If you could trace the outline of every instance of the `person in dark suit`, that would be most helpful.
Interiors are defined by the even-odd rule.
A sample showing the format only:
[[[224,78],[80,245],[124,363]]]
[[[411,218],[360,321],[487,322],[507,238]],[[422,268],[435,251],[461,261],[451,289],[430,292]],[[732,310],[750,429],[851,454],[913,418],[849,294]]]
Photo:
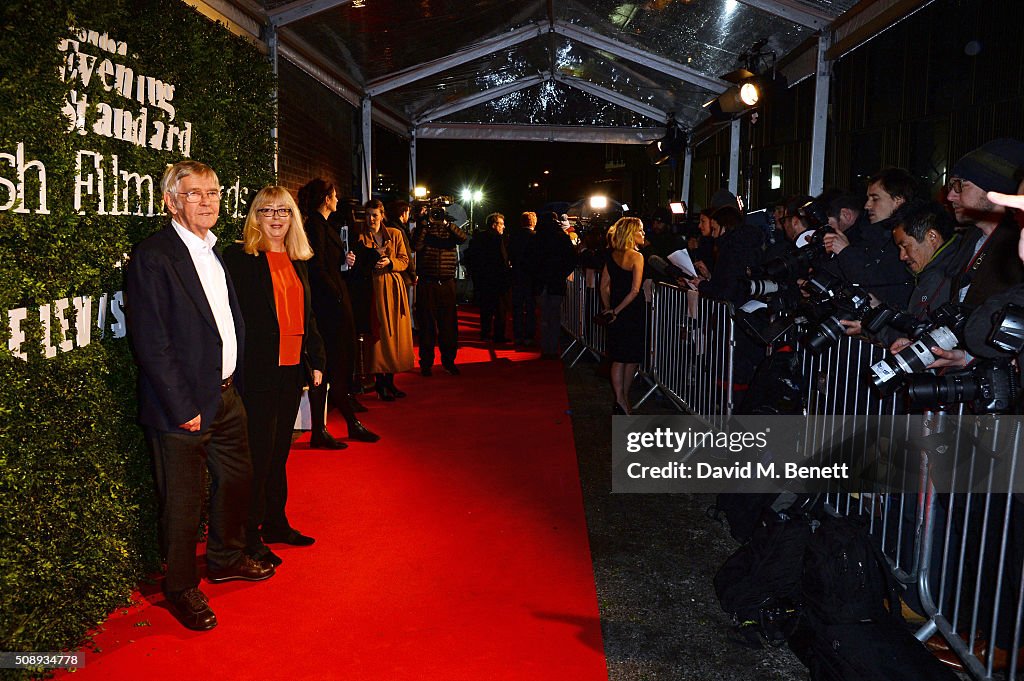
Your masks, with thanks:
[[[331,392],[323,385],[311,388],[309,396],[312,420],[311,448],[341,449],[343,445],[335,440],[327,431],[324,422],[327,401],[339,410],[346,422],[350,439],[365,442],[376,442],[380,437],[366,428],[355,416],[355,409],[367,410],[348,396],[353,390],[354,361],[357,353],[355,323],[345,272],[356,264],[356,256],[348,241],[342,239],[341,232],[328,223],[328,217],[339,208],[335,185],[316,177],[298,191],[300,209],[305,220],[304,229],[313,251],[309,266],[312,306],[324,343],[327,362],[326,373]],[[354,228],[350,220],[345,228]]]
[[[293,528],[286,517],[287,485],[286,467],[294,423],[304,385],[320,386],[326,361],[323,345],[312,310],[306,262],[313,254],[302,225],[298,209],[288,190],[278,186],[264,187],[253,199],[243,232],[243,243],[229,245],[223,258],[235,285],[248,339],[242,359],[243,372],[247,380],[240,394],[249,417],[248,432],[253,469],[252,490],[246,527],[246,554],[276,567],[283,562],[266,544],[283,543],[298,546],[311,546],[315,540]]]
[[[161,543],[167,566],[163,588],[173,613],[190,629],[209,630],[218,622],[204,595],[198,588],[195,554],[205,487],[204,466],[212,477],[206,559],[209,582],[236,580],[261,581],[274,575],[274,567],[246,556],[244,532],[252,475],[245,408],[235,386],[244,381],[239,360],[244,351],[244,326],[235,290],[214,245],[217,239],[210,231],[219,217],[221,191],[217,176],[209,166],[195,161],[181,161],[169,167],[160,180],[164,204],[172,223],[136,245],[129,260],[126,275],[126,314],[130,341],[139,369],[139,417],[154,457],[154,471],[160,506]]]
[[[491,340],[498,345],[508,342],[506,335],[506,322],[511,302],[510,298],[511,274],[505,231],[504,216],[499,213],[492,213],[486,219],[487,229],[477,233],[470,241],[467,258],[474,282],[474,287],[478,297],[480,321],[480,340]]]

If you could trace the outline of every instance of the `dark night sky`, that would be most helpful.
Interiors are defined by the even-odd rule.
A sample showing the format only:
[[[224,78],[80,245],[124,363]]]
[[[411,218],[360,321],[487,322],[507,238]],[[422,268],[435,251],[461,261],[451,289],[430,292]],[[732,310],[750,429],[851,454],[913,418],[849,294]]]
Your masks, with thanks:
[[[439,141],[424,140],[417,142],[418,170],[418,183],[428,188],[432,195],[451,194],[458,199],[463,187],[481,187],[485,196],[475,221],[480,222],[480,215],[495,211],[501,212],[508,216],[524,210],[538,210],[548,201],[574,201],[588,195],[594,182],[607,176],[604,166],[605,148],[603,144],[576,144],[535,142]],[[541,188],[532,190],[527,187],[532,182],[540,182]],[[542,172],[546,169],[551,171],[546,177]]]

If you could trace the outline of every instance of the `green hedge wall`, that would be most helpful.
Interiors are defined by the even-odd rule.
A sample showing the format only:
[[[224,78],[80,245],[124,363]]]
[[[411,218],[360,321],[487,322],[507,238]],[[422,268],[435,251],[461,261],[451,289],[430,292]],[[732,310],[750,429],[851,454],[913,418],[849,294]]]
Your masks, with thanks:
[[[0,501],[0,651],[56,651],[81,645],[88,630],[126,599],[141,578],[159,568],[151,464],[135,419],[135,370],[125,338],[98,337],[99,296],[123,289],[121,263],[133,244],[166,224],[161,216],[99,215],[95,196],[83,203],[82,215],[73,209],[79,149],[101,154],[107,163],[116,154],[120,168],[159,179],[165,166],[183,157],[180,151],[157,150],[100,135],[71,132],[61,111],[73,88],[90,99],[89,117],[95,117],[99,101],[136,110],[143,105],[113,97],[95,76],[84,90],[81,82],[64,82],[59,75],[64,57],[57,44],[73,36],[71,27],[105,33],[128,46],[125,56],[110,55],[89,44],[81,50],[174,85],[174,122],[192,121],[191,157],[211,164],[225,186],[237,180],[252,193],[273,179],[273,74],[264,56],[255,47],[176,0],[7,0],[0,4],[0,176],[17,185],[17,170],[8,158],[22,142],[25,160],[39,160],[45,168],[48,214],[14,212],[20,203],[0,211]],[[46,359],[41,352],[43,328],[37,309],[61,298],[92,295],[92,343]],[[28,319],[21,325],[27,362],[9,353],[8,309],[28,307]],[[242,221],[223,212],[216,231],[223,244],[239,235]],[[38,172],[27,172],[26,208],[37,207],[39,189]],[[10,201],[12,191],[0,180],[0,209]],[[59,323],[50,330],[53,346],[60,341]],[[109,167],[105,199],[114,200]],[[159,116],[150,105],[150,125]],[[157,185],[154,212],[160,211]]]

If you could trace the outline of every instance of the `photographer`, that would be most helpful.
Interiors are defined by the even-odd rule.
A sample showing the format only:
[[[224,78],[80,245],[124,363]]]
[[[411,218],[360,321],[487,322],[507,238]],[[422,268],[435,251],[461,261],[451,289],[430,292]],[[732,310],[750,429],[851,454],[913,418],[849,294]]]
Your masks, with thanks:
[[[902,263],[899,252],[894,243],[892,232],[901,219],[899,213],[906,204],[914,199],[916,181],[906,170],[895,168],[889,168],[881,171],[870,179],[865,207],[869,223],[860,225],[857,232],[835,231],[824,236],[825,249],[833,256],[828,268],[835,274],[864,287],[884,303],[896,308],[906,308],[913,286],[913,280]],[[840,204],[837,216],[842,217],[843,209]],[[850,240],[855,234],[857,243]]]
[[[711,235],[715,240],[717,255],[710,277],[697,276],[689,285],[700,292],[703,296],[731,302],[736,305],[742,305],[749,298],[746,282],[748,269],[757,266],[761,260],[763,235],[758,228],[745,223],[741,212],[733,206],[724,206],[718,209],[710,216]]]
[[[430,376],[435,357],[435,345],[440,349],[442,367],[450,374],[455,376],[460,373],[455,364],[458,335],[455,275],[456,271],[458,246],[469,238],[449,217],[443,205],[436,204],[429,209],[426,218],[420,217],[413,233],[413,248],[417,255],[418,277],[416,288],[416,297],[419,334],[419,355],[421,375]]]
[[[911,294],[909,304],[903,308],[918,320],[926,320],[932,312],[952,300],[953,283],[962,266],[964,255],[961,246],[961,237],[955,233],[953,221],[946,210],[936,202],[910,204],[894,228],[892,238],[898,250],[899,257],[916,279],[916,286]],[[876,339],[892,348],[895,353],[911,342],[897,330],[887,327],[878,333]],[[844,321],[851,334],[861,333],[860,322]]]

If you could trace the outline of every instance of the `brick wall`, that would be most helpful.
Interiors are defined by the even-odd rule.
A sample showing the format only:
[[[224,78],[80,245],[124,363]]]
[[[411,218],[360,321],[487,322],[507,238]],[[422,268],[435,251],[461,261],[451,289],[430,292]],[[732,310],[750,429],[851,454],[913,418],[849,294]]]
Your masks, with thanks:
[[[348,103],[283,58],[279,66],[280,85],[279,100],[279,183],[294,192],[309,180],[318,176],[333,181],[338,188],[339,197],[358,196],[358,176],[355,170],[353,135],[358,121],[358,112]]]

